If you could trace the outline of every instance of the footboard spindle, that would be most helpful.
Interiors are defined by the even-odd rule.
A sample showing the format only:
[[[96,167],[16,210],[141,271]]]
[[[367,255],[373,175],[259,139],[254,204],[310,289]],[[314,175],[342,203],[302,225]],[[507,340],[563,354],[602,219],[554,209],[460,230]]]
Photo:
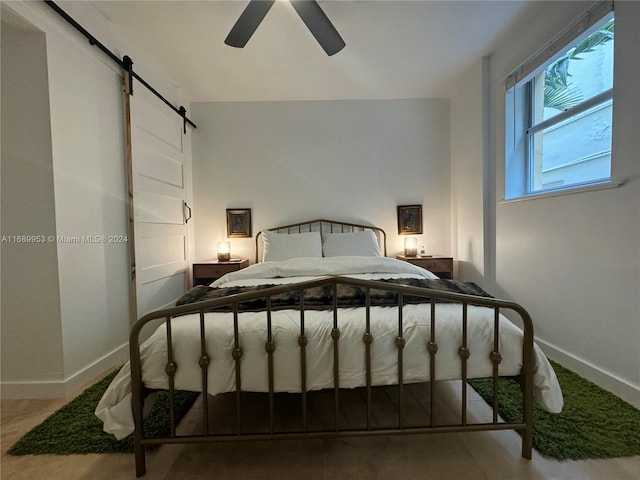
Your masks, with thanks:
[[[170,431],[170,435],[172,438],[176,436],[175,411],[174,395],[175,389],[175,374],[177,369],[177,365],[174,360],[173,355],[172,326],[172,319],[169,315],[166,319],[167,349],[167,357],[168,361],[165,370],[168,376],[169,394],[168,392],[169,400],[169,409]]]
[[[436,371],[436,354],[438,350],[438,345],[436,341],[436,325],[435,302],[435,298],[431,297],[430,304],[430,339],[427,345],[427,350],[429,354],[430,373],[429,378],[429,393],[430,397],[429,410],[429,426],[434,427],[434,415],[435,393]]]
[[[274,365],[273,356],[275,348],[275,344],[273,340],[272,333],[271,297],[267,296],[267,341],[265,347],[268,357],[268,382],[269,416],[269,431],[272,435],[274,432]]]
[[[470,352],[468,348],[468,304],[463,302],[462,321],[462,344],[459,350],[459,355],[461,359],[461,378],[462,400],[461,422],[463,426],[467,424],[467,362],[470,356]]]
[[[307,432],[308,425],[307,416],[307,374],[306,351],[306,346],[308,342],[308,339],[305,333],[304,296],[304,290],[300,290],[300,334],[298,338],[298,343],[300,347],[300,355],[301,395],[302,419],[302,426],[303,432]]]
[[[333,368],[334,390],[334,412],[335,432],[339,431],[339,399],[340,395],[339,390],[339,347],[340,329],[338,328],[337,291],[337,284],[334,284],[333,289],[333,328],[331,332],[331,336],[333,340],[333,349],[334,359]]]
[[[365,344],[365,370],[366,392],[366,428],[370,431],[372,427],[371,423],[372,407],[372,383],[371,370],[372,366],[371,361],[371,349],[373,341],[373,337],[371,333],[371,323],[370,310],[371,306],[370,289],[367,287],[365,292],[365,333],[363,337],[363,340]]]
[[[239,336],[238,313],[238,301],[233,304],[233,316],[234,338],[234,348],[232,352],[232,357],[235,362],[235,383],[236,405],[236,421],[237,435],[241,435],[241,394],[242,390],[241,373],[241,364],[242,350],[240,345]]]
[[[395,340],[395,342],[397,349],[397,366],[398,388],[398,428],[402,429],[404,425],[403,405],[404,401],[404,369],[403,365],[405,341],[403,334],[404,329],[403,326],[403,318],[404,298],[402,293],[398,293],[398,334]]]
[[[498,401],[499,385],[498,381],[499,365],[502,359],[499,349],[499,323],[500,319],[499,314],[499,307],[494,307],[494,343],[493,350],[490,356],[493,366],[493,423],[498,424]]]
[[[208,403],[206,400],[208,397],[208,368],[210,360],[207,350],[205,330],[205,316],[204,311],[201,310],[199,314],[200,325],[201,355],[199,360],[199,364],[201,369],[202,381],[203,409],[203,430],[205,435],[209,435],[209,422],[208,424],[209,412]]]

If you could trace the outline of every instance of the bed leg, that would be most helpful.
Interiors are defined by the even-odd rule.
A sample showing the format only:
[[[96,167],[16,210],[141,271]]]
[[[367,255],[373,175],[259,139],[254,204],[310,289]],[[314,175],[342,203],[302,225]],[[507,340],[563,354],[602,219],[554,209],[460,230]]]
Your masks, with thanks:
[[[532,450],[533,438],[534,422],[533,413],[534,409],[533,402],[533,383],[532,376],[527,377],[523,377],[521,387],[523,395],[523,421],[525,424],[525,428],[522,434],[522,457],[530,460],[532,457]]]
[[[134,421],[133,441],[136,477],[142,477],[146,472],[145,450],[142,441],[144,437],[143,412],[145,393],[141,384],[132,383],[132,406]]]
[[[146,464],[144,446],[139,443],[138,441],[134,441],[134,449],[135,463],[136,477],[140,477],[146,474]]]
[[[533,430],[532,426],[527,426],[523,433],[522,444],[522,457],[526,459],[531,460],[532,456],[532,446]]]

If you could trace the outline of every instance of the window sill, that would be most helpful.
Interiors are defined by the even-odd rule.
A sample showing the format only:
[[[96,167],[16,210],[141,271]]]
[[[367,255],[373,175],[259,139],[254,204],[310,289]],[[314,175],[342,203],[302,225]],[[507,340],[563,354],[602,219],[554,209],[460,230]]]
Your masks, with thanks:
[[[498,204],[506,204],[532,200],[579,193],[616,188],[622,186],[625,182],[624,180],[616,179],[612,179],[607,181],[581,186],[568,187],[551,191],[548,191],[521,196],[508,199],[501,199]]]

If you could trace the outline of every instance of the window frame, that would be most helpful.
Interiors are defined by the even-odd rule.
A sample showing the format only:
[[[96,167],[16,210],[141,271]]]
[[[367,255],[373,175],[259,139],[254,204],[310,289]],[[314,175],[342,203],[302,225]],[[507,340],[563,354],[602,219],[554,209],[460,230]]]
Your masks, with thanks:
[[[599,26],[614,18],[613,2],[600,2],[589,10],[572,25],[563,31],[524,63],[505,79],[506,92],[505,101],[505,163],[504,196],[505,201],[590,190],[601,187],[616,186],[622,184],[612,179],[613,164],[613,156],[611,160],[609,176],[545,188],[535,188],[535,165],[534,138],[536,134],[596,107],[611,102],[612,110],[615,79],[612,87],[535,124],[535,91],[534,82],[536,77],[558,59],[569,48],[597,30]]]
[[[613,109],[613,88],[604,91],[588,99],[573,107],[566,109],[550,118],[542,121],[534,125],[534,119],[533,106],[535,101],[533,84],[534,78],[525,83],[527,83],[525,102],[528,107],[526,114],[528,128],[524,129],[525,149],[525,195],[533,195],[558,190],[567,189],[606,182],[611,180],[611,172],[608,176],[560,186],[553,186],[546,188],[535,188],[534,167],[533,163],[535,158],[534,149],[534,135],[545,130],[561,123],[573,117],[577,117],[582,114],[598,106],[605,105],[610,101]]]

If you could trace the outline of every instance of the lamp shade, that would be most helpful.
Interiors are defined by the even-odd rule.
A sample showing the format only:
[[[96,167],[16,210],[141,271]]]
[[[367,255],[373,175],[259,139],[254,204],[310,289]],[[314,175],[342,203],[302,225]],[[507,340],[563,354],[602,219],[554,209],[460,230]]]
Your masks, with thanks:
[[[217,245],[217,257],[219,261],[229,261],[230,259],[230,243],[228,242],[218,242]]]
[[[406,237],[404,240],[404,250],[405,256],[411,257],[415,257],[417,254],[418,243],[416,237]]]

